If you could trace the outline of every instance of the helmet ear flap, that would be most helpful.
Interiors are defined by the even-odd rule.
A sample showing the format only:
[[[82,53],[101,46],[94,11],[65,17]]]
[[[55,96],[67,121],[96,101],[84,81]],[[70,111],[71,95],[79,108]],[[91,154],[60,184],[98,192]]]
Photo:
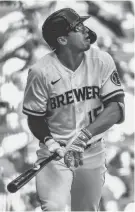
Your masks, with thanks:
[[[96,42],[97,38],[97,36],[95,32],[91,30],[87,27],[87,28],[89,31],[88,32],[90,40],[90,44],[92,44]]]

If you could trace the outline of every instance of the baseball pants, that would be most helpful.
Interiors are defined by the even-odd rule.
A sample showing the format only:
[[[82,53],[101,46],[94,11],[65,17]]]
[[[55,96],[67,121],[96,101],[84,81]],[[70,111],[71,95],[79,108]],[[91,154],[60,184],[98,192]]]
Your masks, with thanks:
[[[72,170],[66,167],[62,159],[59,161],[53,161],[48,164],[44,169],[42,169],[36,177],[36,184],[37,192],[39,199],[41,203],[41,207],[43,211],[64,211],[66,207],[73,211],[97,211],[99,206],[99,201],[100,203],[102,189],[104,181],[104,177],[105,169],[103,165],[97,168],[91,169],[87,169],[82,166],[76,169]]]

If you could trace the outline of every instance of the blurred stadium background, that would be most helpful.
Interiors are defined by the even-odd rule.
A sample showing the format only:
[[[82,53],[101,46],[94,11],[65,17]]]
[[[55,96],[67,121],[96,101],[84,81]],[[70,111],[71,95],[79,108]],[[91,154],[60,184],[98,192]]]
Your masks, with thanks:
[[[135,152],[134,145],[134,78],[135,71],[134,48],[134,5],[133,1],[81,1],[67,0],[49,1],[45,0],[35,1],[31,0],[27,1],[0,1],[0,211],[40,211],[39,203],[36,195],[35,184],[35,179],[32,180],[15,194],[10,194],[6,188],[7,183],[32,166],[36,159],[35,151],[38,149],[38,142],[32,135],[29,130],[27,124],[26,116],[22,114],[22,100],[28,72],[28,67],[45,54],[49,52],[49,48],[43,40],[41,34],[41,27],[43,22],[48,15],[55,10],[70,6],[82,15],[89,14],[93,16],[85,23],[98,34],[98,40],[95,45],[103,49],[111,54],[115,60],[118,71],[125,90],[126,117],[124,123],[119,126],[112,127],[106,134],[107,158],[107,164],[108,170],[106,174],[106,181],[104,186],[102,199],[101,201],[100,210],[105,211],[135,211],[134,207],[135,203],[134,198],[134,167],[135,161],[134,156]]]

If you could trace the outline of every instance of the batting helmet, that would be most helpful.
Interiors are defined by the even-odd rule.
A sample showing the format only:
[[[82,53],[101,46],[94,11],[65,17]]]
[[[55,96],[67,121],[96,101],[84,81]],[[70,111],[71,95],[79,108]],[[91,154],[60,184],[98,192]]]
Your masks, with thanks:
[[[63,36],[67,36],[70,31],[74,29],[75,26],[79,23],[84,21],[89,18],[91,17],[89,16],[79,16],[73,9],[69,8],[64,8],[53,13],[47,18],[43,24],[42,29],[42,34],[44,39],[53,50],[56,46],[56,42],[58,37]],[[97,36],[95,32],[91,30],[87,27],[89,31],[90,43],[92,44],[97,40]]]

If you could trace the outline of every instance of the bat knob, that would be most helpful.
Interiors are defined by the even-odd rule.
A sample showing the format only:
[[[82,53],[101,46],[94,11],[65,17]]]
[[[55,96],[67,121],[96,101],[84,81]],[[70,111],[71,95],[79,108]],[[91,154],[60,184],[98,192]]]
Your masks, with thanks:
[[[34,170],[39,170],[40,168],[40,164],[38,165],[39,164],[34,164],[33,169]]]

